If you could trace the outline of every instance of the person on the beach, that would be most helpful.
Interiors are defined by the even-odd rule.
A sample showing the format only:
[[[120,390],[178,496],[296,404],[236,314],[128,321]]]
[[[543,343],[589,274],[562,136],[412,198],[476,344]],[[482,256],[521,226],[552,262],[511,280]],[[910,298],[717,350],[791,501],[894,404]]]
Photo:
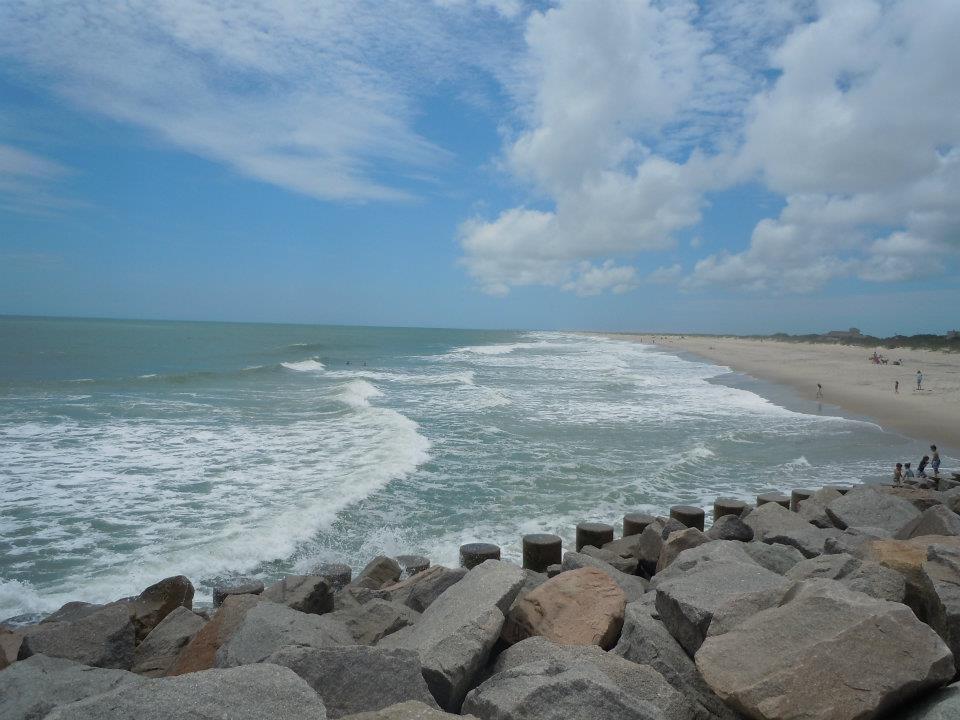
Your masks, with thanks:
[[[938,478],[941,461],[936,445],[931,445],[930,448],[931,452],[933,453],[931,461],[931,466],[933,473],[933,477]]]
[[[904,463],[903,478],[914,478],[915,474],[911,468],[911,462]]]
[[[895,394],[898,394],[899,392],[899,380],[895,380],[895,385],[894,383],[895,390]]]
[[[819,400],[823,398],[822,385],[819,383],[817,383],[817,391],[816,396]]]
[[[925,470],[930,460],[929,456],[924,455],[921,460],[917,470],[917,477],[921,477],[926,478]]]
[[[896,463],[893,475],[893,479],[896,484],[901,484],[903,477],[902,463]]]
[[[919,369],[916,374],[916,390],[921,392],[922,388],[923,374]]]

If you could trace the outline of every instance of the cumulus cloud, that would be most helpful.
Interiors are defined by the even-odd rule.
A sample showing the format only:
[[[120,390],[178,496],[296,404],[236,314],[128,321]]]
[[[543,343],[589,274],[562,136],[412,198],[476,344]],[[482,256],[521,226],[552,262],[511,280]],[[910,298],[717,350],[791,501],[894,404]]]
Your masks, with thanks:
[[[760,221],[753,233],[749,249],[739,254],[709,256],[696,264],[688,285],[723,284],[757,289],[814,290],[834,278],[854,276],[871,281],[903,280],[941,273],[945,256],[960,243],[960,122],[960,91],[951,69],[960,66],[960,48],[954,40],[960,30],[960,5],[944,0],[881,3],[868,0],[820,3],[818,18],[791,31],[771,59],[781,74],[771,88],[755,97],[736,162],[741,173],[758,173],[768,187],[787,196],[781,216]]]
[[[449,153],[415,130],[419,95],[458,77],[493,54],[481,51],[492,33],[502,32],[491,6],[507,14],[519,12],[520,4],[504,0],[453,4],[408,3],[397,0],[326,0],[320,4],[290,0],[216,0],[107,3],[79,0],[34,3],[13,1],[0,4],[0,58],[79,107],[145,128],[167,143],[229,166],[246,176],[318,198],[341,200],[393,200],[405,198],[411,169],[429,172],[445,161]]]
[[[687,289],[715,285],[761,291],[810,292],[836,279],[903,280],[937,272],[960,238],[958,155],[960,148],[960,87],[951,76],[960,63],[960,5],[950,0],[824,0],[820,1],[634,2],[569,0],[527,19],[524,71],[510,85],[517,100],[519,125],[504,147],[505,169],[530,188],[533,209],[515,206],[491,218],[471,218],[459,230],[467,269],[483,288],[503,295],[514,285],[544,284],[579,291],[575,278],[582,267],[633,265],[638,256],[671,248],[677,231],[699,224],[707,192],[758,181],[785,199],[784,211],[756,224],[745,251],[713,254],[698,260],[682,283]],[[683,276],[671,266],[671,272],[654,271],[646,280],[663,282]]]

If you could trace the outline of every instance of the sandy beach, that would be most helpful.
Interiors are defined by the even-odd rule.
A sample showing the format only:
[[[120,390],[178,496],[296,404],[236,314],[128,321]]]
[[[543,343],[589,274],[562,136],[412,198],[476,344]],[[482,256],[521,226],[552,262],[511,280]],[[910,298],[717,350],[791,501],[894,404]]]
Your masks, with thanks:
[[[868,360],[873,350],[860,346],[785,342],[728,337],[684,336],[657,336],[656,344],[666,348],[689,351],[717,363],[759,378],[792,386],[805,398],[816,399],[817,383],[823,384],[823,401],[840,407],[848,412],[872,418],[881,425],[924,443],[934,443],[954,456],[960,452],[960,355],[928,350],[897,349],[880,351],[891,361],[902,359],[903,365],[877,365]],[[924,373],[923,391],[915,392],[917,369]],[[655,336],[615,335],[649,343]],[[896,380],[900,385],[898,394],[893,390]]]

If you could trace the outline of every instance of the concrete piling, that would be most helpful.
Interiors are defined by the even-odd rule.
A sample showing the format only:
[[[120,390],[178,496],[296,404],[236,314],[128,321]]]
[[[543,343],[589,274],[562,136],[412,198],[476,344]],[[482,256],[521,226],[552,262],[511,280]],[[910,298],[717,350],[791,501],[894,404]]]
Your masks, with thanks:
[[[623,519],[623,537],[642,534],[645,528],[655,520],[654,516],[638,513],[626,513]]]
[[[790,509],[790,497],[779,492],[774,491],[758,494],[756,497],[756,505],[758,507],[769,502],[774,502],[782,506],[787,509]]]
[[[523,568],[541,573],[546,572],[549,566],[562,563],[562,539],[558,536],[553,534],[537,533],[524,535],[522,539]]]
[[[687,527],[694,527],[701,531],[704,530],[705,513],[703,509],[698,507],[687,505],[677,505],[670,508],[670,517],[677,520]]]
[[[486,543],[470,543],[460,546],[460,566],[469,570],[489,559],[498,560],[501,558],[501,551],[500,547],[494,544]]]
[[[614,537],[614,529],[610,524],[595,522],[581,522],[576,527],[576,551],[578,552],[585,546],[590,545],[598,548],[602,548],[604,544],[612,541]]]
[[[744,501],[732,498],[717,498],[714,503],[713,510],[713,516],[714,522],[721,517],[725,515],[740,515],[746,509],[747,505]]]

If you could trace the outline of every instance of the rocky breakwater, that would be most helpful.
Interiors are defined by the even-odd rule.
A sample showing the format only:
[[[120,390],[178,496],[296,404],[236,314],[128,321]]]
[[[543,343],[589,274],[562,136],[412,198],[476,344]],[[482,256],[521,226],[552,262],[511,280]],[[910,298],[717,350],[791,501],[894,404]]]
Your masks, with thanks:
[[[778,500],[739,510],[729,500],[717,504],[726,513],[704,531],[692,513],[658,518],[629,514],[631,535],[593,545],[560,555],[555,539],[537,535],[536,569],[491,559],[469,569],[432,566],[424,559],[376,557],[355,575],[343,565],[319,567],[310,575],[289,576],[268,587],[253,580],[217,590],[213,613],[194,612],[192,584],[183,577],[164,579],[137,597],[101,606],[72,602],[36,626],[0,629],[0,715],[4,720],[157,717],[173,720],[199,717],[384,720],[435,720],[465,716],[486,720],[663,720],[960,718],[960,684],[956,684],[960,638],[960,490],[860,486],[798,493],[792,511]]]

